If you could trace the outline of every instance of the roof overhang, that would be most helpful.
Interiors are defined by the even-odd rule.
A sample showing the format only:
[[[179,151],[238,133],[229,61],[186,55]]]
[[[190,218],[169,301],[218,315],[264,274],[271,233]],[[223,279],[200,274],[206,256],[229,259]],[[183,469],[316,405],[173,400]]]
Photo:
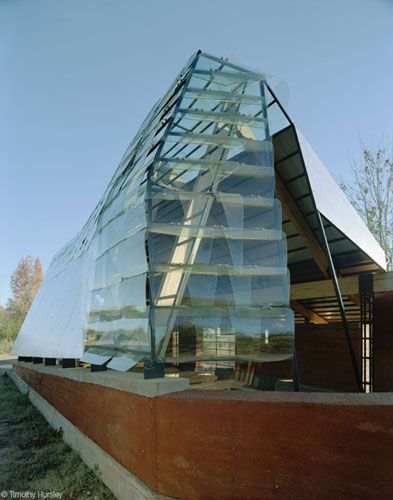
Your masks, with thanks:
[[[347,275],[386,270],[386,262],[384,252],[350,202],[294,124],[291,122],[288,126],[280,130],[273,135],[278,196],[281,200],[283,211],[283,230],[287,233],[288,253],[288,265],[290,269],[292,283],[316,280],[326,278],[326,263],[322,237],[317,215],[317,209],[321,214],[334,264],[339,275]]]

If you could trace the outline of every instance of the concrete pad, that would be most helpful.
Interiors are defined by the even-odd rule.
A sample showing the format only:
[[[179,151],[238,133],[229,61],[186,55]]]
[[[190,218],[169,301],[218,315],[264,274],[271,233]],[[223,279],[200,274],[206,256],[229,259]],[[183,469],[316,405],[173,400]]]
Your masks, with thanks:
[[[92,372],[87,368],[67,368],[65,369],[60,366],[53,366],[37,365],[16,360],[13,364],[30,370],[73,380],[81,382],[100,385],[132,393],[151,398],[174,392],[181,392],[189,388],[189,380],[186,378],[168,377],[153,379],[144,379],[142,373],[128,372],[120,372],[109,370],[101,372]]]

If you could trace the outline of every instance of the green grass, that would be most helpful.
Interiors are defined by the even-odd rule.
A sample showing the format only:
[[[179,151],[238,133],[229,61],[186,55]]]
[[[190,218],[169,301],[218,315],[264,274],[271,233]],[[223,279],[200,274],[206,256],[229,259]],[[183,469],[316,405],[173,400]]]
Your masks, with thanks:
[[[61,493],[61,498],[86,499],[111,499],[115,498],[108,488],[100,481],[98,467],[94,471],[88,468],[74,451],[62,441],[61,431],[53,430],[43,417],[32,405],[27,396],[22,394],[8,377],[2,376],[0,380],[0,490],[29,491],[35,492],[42,491],[55,491]]]

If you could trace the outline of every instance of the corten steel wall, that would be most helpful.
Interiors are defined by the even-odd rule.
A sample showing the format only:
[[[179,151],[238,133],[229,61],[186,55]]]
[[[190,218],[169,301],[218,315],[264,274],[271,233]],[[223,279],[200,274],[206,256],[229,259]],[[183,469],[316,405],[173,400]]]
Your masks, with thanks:
[[[375,349],[374,353],[375,357],[375,374],[374,391],[393,391],[393,292],[374,293],[374,327]]]
[[[300,384],[347,392],[357,392],[357,388],[348,348],[342,324],[319,325],[311,324],[296,325],[295,342]],[[256,367],[255,374],[263,374],[285,379],[292,379],[292,367],[289,361],[261,364]],[[358,359],[360,358],[360,331],[358,323],[349,325]]]
[[[296,325],[296,348],[300,383],[306,385],[311,385],[338,390],[345,392],[357,392],[357,388],[353,368],[351,362],[350,354],[342,323],[323,325],[307,324],[309,325]],[[357,357],[360,361],[360,348],[361,348],[359,323],[349,325]]]
[[[352,395],[274,393],[225,391],[216,392],[190,391],[148,399],[131,393],[36,372],[20,366],[15,366],[16,372],[75,425],[152,489],[161,494],[179,498],[199,498],[332,499],[348,498],[367,499],[387,499],[393,490],[393,483],[391,451],[393,446],[393,404],[372,404],[369,396]],[[389,397],[374,394],[373,398]]]

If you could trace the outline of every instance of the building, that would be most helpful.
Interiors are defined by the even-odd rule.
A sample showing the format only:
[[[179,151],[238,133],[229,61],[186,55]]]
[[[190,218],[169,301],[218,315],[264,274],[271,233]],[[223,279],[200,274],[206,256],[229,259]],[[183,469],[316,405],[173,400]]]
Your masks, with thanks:
[[[12,350],[18,357],[11,375],[54,427],[62,427],[64,438],[89,465],[99,464],[103,480],[119,498],[260,498],[268,499],[309,498],[390,498],[393,485],[391,465],[393,406],[391,394],[347,394],[351,392],[393,391],[393,338],[392,333],[393,273],[385,272],[385,255],[345,196],[295,126],[263,75],[201,52],[193,56],[163,98],[155,106],[127,150],[104,195],[81,232],[55,256]]]
[[[298,330],[309,332],[313,324],[334,324],[340,338],[346,340],[353,372],[341,387],[319,379],[307,380],[307,385],[335,388],[371,389],[371,347],[370,318],[363,316],[363,345],[359,345],[360,293],[342,296],[337,278],[385,270],[385,254],[338,186],[304,139],[269,86],[264,75],[201,52],[192,57],[161,100],[157,102],[129,146],[106,191],[81,232],[55,255],[12,351],[22,358],[64,359],[92,364],[93,368],[126,371],[143,362],[145,377],[164,376],[165,367],[214,374],[221,367],[221,376],[234,377],[236,371],[251,370],[255,387],[272,389],[279,378],[293,379],[297,388],[296,363],[287,363],[294,359],[295,318]],[[331,279],[335,289],[333,299],[318,301],[318,297],[297,298],[297,291],[307,289],[303,284]]]

